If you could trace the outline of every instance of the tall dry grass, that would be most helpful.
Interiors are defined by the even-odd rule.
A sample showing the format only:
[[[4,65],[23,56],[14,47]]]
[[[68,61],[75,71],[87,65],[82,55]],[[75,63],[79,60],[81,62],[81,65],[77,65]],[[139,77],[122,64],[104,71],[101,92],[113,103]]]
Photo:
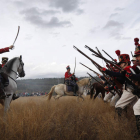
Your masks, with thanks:
[[[132,140],[136,131],[135,119],[133,113],[132,108],[127,114],[127,119],[124,114],[121,119],[122,120],[118,120],[118,118],[114,119],[115,113],[114,108],[110,107],[109,105],[105,103],[101,100],[97,99],[94,101],[90,100],[88,96],[84,102],[76,102],[76,97],[63,97],[56,101],[53,100],[47,101],[47,98],[35,97],[22,97],[17,100],[12,102],[10,110],[7,115],[6,121],[3,121],[2,112],[1,110],[0,115],[0,129],[1,127],[0,136],[0,140],[59,140],[116,140]]]

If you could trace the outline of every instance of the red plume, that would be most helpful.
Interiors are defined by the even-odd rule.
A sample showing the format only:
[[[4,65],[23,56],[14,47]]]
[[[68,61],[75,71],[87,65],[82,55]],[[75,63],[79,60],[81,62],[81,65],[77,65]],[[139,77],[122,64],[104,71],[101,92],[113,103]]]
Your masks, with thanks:
[[[134,38],[135,45],[139,45],[139,44],[138,41],[139,43],[139,38]]]
[[[118,55],[116,56],[120,56],[120,50],[116,50],[115,53]]]

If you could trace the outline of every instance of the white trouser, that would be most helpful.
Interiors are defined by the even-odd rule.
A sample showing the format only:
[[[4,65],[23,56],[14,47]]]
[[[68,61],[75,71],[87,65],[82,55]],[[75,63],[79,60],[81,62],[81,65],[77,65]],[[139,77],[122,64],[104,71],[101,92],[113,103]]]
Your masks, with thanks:
[[[110,102],[110,101],[113,96],[113,94],[109,92],[109,93],[105,95],[104,100],[106,102]]]
[[[131,104],[136,103],[137,99],[137,96],[132,94],[131,90],[127,89],[128,90],[124,90],[122,95],[120,99],[118,101],[115,106],[115,108],[118,108],[119,107],[123,109],[129,104]]]
[[[117,102],[120,98],[120,97],[117,93],[116,95],[112,97],[112,99],[110,103],[111,106],[115,106]]]
[[[138,100],[133,107],[134,115],[140,115],[140,99],[138,99]]]

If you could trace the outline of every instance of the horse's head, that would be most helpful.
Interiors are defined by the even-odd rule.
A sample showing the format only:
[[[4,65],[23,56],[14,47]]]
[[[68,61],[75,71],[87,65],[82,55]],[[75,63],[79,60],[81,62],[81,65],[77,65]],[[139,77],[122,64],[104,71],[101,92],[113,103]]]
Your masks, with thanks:
[[[24,65],[23,61],[22,60],[22,56],[20,54],[19,61],[19,65],[17,71],[19,75],[19,77],[24,77],[25,76]]]

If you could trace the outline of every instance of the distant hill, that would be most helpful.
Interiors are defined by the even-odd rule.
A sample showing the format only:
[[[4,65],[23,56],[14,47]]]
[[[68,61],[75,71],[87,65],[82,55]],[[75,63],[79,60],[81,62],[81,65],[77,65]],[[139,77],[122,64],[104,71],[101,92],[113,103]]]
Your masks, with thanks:
[[[30,92],[28,93],[37,92],[49,92],[52,86],[55,85],[62,83],[64,83],[64,78],[44,78],[42,79],[29,79],[17,80],[18,90],[17,88],[17,93]],[[85,77],[79,77],[81,78],[77,78],[80,80],[84,78],[87,78]],[[98,79],[100,82],[100,80],[97,76],[96,79]],[[95,82],[94,79],[93,82]]]

